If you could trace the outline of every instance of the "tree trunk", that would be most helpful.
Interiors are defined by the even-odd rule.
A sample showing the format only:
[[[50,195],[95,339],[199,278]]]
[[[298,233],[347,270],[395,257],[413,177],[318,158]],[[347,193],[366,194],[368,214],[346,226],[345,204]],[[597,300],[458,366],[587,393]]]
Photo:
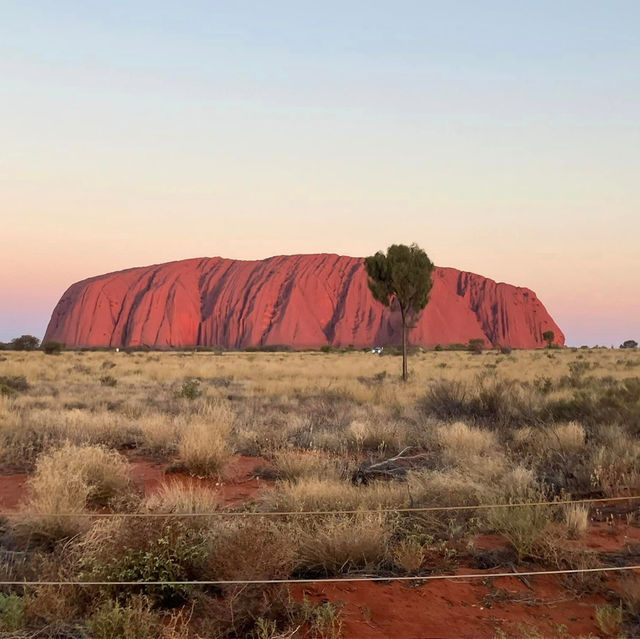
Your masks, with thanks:
[[[401,307],[402,325],[402,356],[403,360],[402,369],[402,379],[406,382],[408,378],[407,355],[407,329],[404,309]]]

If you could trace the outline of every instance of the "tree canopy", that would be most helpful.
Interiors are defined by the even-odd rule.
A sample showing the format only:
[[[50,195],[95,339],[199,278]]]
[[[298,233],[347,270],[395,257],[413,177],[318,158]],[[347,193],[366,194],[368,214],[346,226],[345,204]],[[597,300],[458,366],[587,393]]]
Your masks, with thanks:
[[[434,266],[424,250],[415,244],[408,245],[394,245],[388,248],[386,254],[381,251],[365,259],[365,267],[369,278],[368,284],[374,298],[379,302],[393,309],[397,307],[400,311],[402,320],[403,380],[407,380],[407,329],[412,327],[412,322],[428,303],[432,284],[431,276]]]

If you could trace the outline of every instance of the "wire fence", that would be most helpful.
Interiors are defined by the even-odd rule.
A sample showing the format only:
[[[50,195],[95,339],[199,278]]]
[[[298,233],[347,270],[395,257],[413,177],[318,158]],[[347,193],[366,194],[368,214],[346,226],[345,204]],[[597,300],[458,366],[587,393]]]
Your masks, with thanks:
[[[23,581],[15,580],[0,581],[0,586],[121,586],[207,586],[262,585],[324,583],[383,582],[411,582],[445,580],[476,580],[513,577],[519,578],[540,576],[597,573],[611,573],[640,570],[640,565],[604,567],[529,571],[523,572],[480,572],[476,573],[403,576],[369,576],[322,578],[293,578],[271,579],[237,580],[188,580],[166,581],[110,581],[106,580],[92,581],[71,580],[67,581]]]
[[[195,580],[173,581],[111,581],[105,580],[91,581],[71,580],[67,581],[45,580],[0,580],[0,587],[5,586],[121,586],[233,586],[320,583],[381,582],[423,582],[441,580],[473,580],[506,577],[530,577],[546,575],[559,575],[620,572],[640,570],[640,565],[515,572],[480,572],[476,573],[403,576],[364,576],[325,578],[252,579],[242,580]],[[30,516],[53,517],[130,518],[160,518],[173,517],[180,518],[203,517],[276,517],[348,515],[392,513],[421,513],[480,510],[531,507],[601,504],[640,500],[640,495],[567,500],[447,506],[366,509],[299,511],[231,511],[219,510],[208,512],[166,513],[148,512],[127,512],[123,513],[103,512],[58,513],[19,511],[0,511],[0,517],[11,518]]]
[[[562,506],[577,504],[584,504],[611,503],[640,500],[640,495],[626,496],[530,502],[518,502],[495,504],[457,505],[417,507],[371,508],[332,510],[259,511],[255,510],[236,511],[232,510],[220,510],[205,512],[93,512],[88,511],[72,512],[55,512],[22,510],[0,511],[0,518],[16,518],[30,516],[109,518],[156,518],[177,517],[181,518],[200,517],[282,517],[305,516],[353,515],[364,514],[419,513],[484,510],[527,507]]]

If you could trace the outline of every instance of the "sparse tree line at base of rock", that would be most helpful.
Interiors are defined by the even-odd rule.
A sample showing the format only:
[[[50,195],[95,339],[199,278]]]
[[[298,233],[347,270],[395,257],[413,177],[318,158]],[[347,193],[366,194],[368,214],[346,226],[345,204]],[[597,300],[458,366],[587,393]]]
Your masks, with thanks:
[[[64,343],[57,341],[50,341],[40,344],[40,340],[36,337],[31,335],[23,335],[8,342],[0,342],[0,351],[30,351],[41,350],[47,354],[58,354],[65,350],[82,351],[106,351],[115,350],[115,347],[87,347],[67,348]],[[241,349],[225,348],[217,346],[194,346],[159,348],[147,346],[132,346],[119,348],[124,352],[175,351],[177,352],[188,351],[219,354],[226,352],[275,352],[295,352],[289,345],[276,345],[252,346]],[[410,356],[420,352],[429,350],[440,351],[467,351],[475,354],[479,354],[487,350],[498,350],[503,354],[510,354],[515,349],[511,346],[489,345],[481,338],[472,338],[466,343],[437,344],[431,349],[408,345],[406,353]],[[323,345],[318,351],[324,353],[372,352],[370,347],[356,348],[353,344],[345,347],[336,347],[329,345]],[[402,345],[386,345],[378,355],[385,356],[402,356]],[[638,342],[634,340],[625,340],[618,348],[623,349],[638,349]],[[584,345],[580,349],[599,348],[608,348],[598,345],[591,347]],[[562,348],[552,343],[545,348]]]

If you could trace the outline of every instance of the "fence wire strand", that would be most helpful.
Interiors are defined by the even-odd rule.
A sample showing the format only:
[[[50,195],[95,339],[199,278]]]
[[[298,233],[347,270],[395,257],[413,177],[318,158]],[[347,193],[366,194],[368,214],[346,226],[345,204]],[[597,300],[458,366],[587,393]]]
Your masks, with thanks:
[[[324,510],[306,511],[243,511],[219,510],[208,512],[189,512],[185,513],[169,512],[89,512],[85,511],[73,513],[65,512],[41,512],[24,510],[0,511],[0,518],[17,518],[30,516],[37,517],[78,517],[101,518],[157,518],[174,517],[181,518],[204,517],[272,517],[313,516],[407,513],[419,513],[482,510],[525,507],[562,506],[576,504],[589,504],[634,501],[640,500],[640,495],[596,498],[586,499],[507,503],[447,506],[410,507],[369,509]]]
[[[395,581],[404,582],[447,580],[473,580],[512,577],[522,578],[549,575],[560,575],[594,573],[604,573],[640,570],[640,564],[639,565],[623,566],[571,569],[544,570],[520,572],[447,574],[439,575],[398,576],[367,576],[324,578],[306,578],[239,580],[204,580],[152,581],[20,581],[0,581],[0,586],[154,586],[220,586],[243,585],[262,585],[324,583],[383,582],[391,582]]]

